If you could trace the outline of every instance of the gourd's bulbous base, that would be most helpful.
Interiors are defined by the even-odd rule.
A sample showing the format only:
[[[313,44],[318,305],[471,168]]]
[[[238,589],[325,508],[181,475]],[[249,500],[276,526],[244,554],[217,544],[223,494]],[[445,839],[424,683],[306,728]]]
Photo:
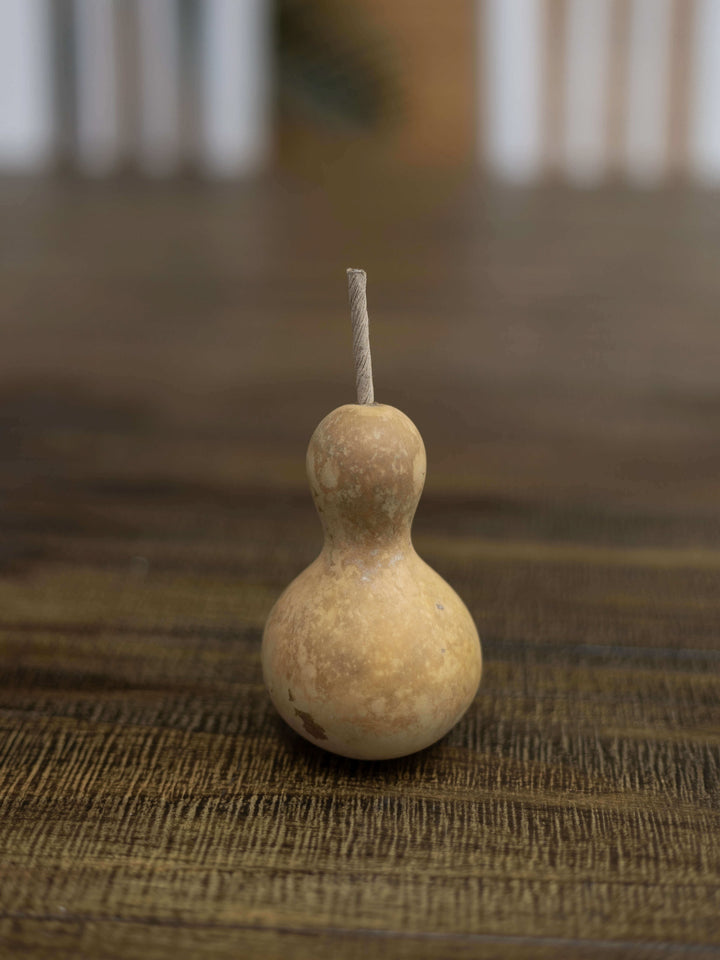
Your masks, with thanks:
[[[272,610],[264,632],[262,658],[265,681],[276,708],[289,725],[308,740],[332,752],[357,759],[385,759],[407,755],[427,747],[446,734],[467,710],[477,691],[481,674],[481,650],[478,635],[469,612],[452,588],[416,554],[410,544],[403,551],[376,564],[343,558],[337,561],[326,551],[287,588]]]

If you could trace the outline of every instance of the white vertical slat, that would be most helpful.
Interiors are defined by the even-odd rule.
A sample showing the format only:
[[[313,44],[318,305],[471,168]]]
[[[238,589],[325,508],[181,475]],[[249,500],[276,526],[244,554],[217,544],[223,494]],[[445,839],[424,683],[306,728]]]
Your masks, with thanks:
[[[116,52],[114,14],[112,0],[74,0],[77,90],[77,144],[79,165],[84,172],[93,176],[101,176],[111,172],[118,162],[120,147],[120,135],[118,109]]]
[[[703,182],[710,184],[720,183],[720,2],[716,0],[697,0],[695,12],[695,26],[692,46],[693,74],[692,78],[689,135],[689,153],[692,172]]]
[[[592,185],[602,178],[606,170],[607,144],[607,102],[611,0],[569,0],[566,27],[566,73],[564,122],[565,126],[564,160],[566,176],[578,185]]]
[[[542,106],[543,42],[544,0],[486,0],[484,5],[485,15],[477,18],[485,53],[486,71],[483,79],[487,94],[486,107],[487,127],[484,133],[489,167],[494,174],[509,181],[520,183],[530,181],[541,173],[542,159]]]
[[[179,165],[180,137],[180,100],[179,15],[177,0],[136,0],[138,18],[140,82],[140,137],[139,160],[141,166],[149,175],[160,176],[172,173]]]
[[[633,0],[631,11],[628,74],[628,95],[625,138],[626,144],[626,171],[629,179],[641,185],[653,185],[660,181],[666,172],[667,162],[671,50],[672,0]]]
[[[255,172],[265,163],[269,150],[269,103],[271,56],[271,3],[267,0],[205,0],[201,6],[202,27],[201,48],[201,154],[204,166],[211,176],[223,177]]]
[[[51,156],[53,131],[51,101],[49,11],[47,0],[0,0],[0,168],[33,171],[44,168]]]

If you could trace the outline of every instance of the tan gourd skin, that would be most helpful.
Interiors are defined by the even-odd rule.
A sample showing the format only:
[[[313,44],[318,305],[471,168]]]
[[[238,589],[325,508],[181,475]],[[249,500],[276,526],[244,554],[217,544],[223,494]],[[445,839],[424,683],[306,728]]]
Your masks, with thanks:
[[[262,659],[265,682],[281,716],[302,736],[333,753],[360,759],[385,759],[413,753],[438,740],[456,724],[475,696],[481,676],[481,648],[470,613],[450,586],[417,555],[411,543],[411,524],[425,480],[426,460],[422,438],[412,422],[396,408],[379,404],[338,407],[322,421],[311,438],[307,455],[307,474],[326,537],[321,554],[286,588],[271,612],[264,630]]]

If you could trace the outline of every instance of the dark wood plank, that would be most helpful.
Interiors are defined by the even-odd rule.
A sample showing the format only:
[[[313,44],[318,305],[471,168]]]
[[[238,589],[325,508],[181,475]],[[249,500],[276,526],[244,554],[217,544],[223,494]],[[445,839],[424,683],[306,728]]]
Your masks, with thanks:
[[[720,956],[720,400],[716,380],[720,277],[708,252],[720,238],[720,202],[714,196],[484,192],[476,183],[408,181],[384,186],[369,182],[350,200],[331,181],[324,192],[275,182],[244,189],[0,185],[7,215],[0,225],[3,322],[0,332],[0,942],[7,956],[188,957],[475,957]],[[262,624],[279,591],[315,556],[321,539],[303,476],[304,445],[320,416],[352,396],[342,268],[368,258],[378,394],[413,415],[427,441],[431,476],[415,524],[417,549],[460,591],[480,627],[487,662],[481,692],[465,718],[444,741],[416,756],[386,763],[360,763],[323,754],[283,727],[262,687],[259,658]]]

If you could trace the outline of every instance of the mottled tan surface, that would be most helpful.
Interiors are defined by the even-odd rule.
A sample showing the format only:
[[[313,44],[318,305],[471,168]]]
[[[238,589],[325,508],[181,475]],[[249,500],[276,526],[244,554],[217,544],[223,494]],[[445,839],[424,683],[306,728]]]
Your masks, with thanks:
[[[720,957],[720,322],[720,193],[492,191],[480,182],[366,181],[325,169],[322,191],[297,182],[226,187],[68,184],[42,190],[0,185],[0,957],[62,960],[262,960],[683,959]],[[405,411],[419,427],[428,451],[428,476],[412,530],[418,551],[462,596],[482,635],[484,662],[480,691],[461,721],[435,746],[397,761],[352,761],[319,749],[294,733],[278,715],[263,684],[260,657],[262,626],[279,594],[319,553],[322,535],[303,469],[308,437],[327,412],[353,398],[344,268],[354,262],[369,269],[376,397]]]
[[[262,657],[265,682],[282,717],[301,735],[330,751],[358,759],[384,759],[403,756],[429,746],[449,731],[466,711],[476,692],[481,674],[481,652],[476,629],[466,607],[450,586],[417,555],[411,541],[411,526],[426,476],[426,457],[422,439],[411,420],[391,406],[349,404],[332,411],[316,428],[307,451],[308,481],[325,534],[321,555],[286,589],[271,612],[264,632]]]

